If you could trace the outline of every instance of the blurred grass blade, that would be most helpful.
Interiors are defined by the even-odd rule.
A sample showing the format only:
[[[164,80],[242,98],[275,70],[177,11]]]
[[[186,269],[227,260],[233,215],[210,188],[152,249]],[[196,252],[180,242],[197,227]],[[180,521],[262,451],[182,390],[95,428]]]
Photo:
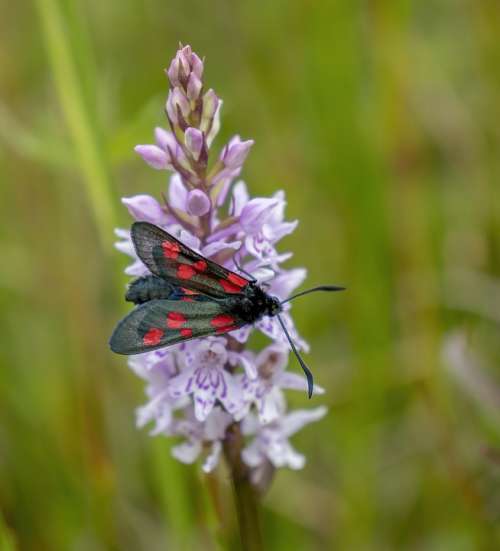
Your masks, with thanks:
[[[12,536],[10,531],[6,525],[3,517],[0,513],[0,551],[16,551],[17,547]]]
[[[110,244],[113,236],[112,231],[115,225],[115,216],[108,169],[102,153],[96,118],[92,116],[85,99],[83,82],[77,68],[72,48],[73,44],[66,30],[68,26],[59,0],[36,0],[40,16],[42,32],[46,45],[56,88],[64,116],[71,135],[83,175],[88,195],[102,242],[105,247]]]
[[[70,166],[72,163],[72,152],[68,146],[60,137],[57,140],[54,135],[44,131],[40,132],[39,128],[29,129],[25,128],[14,116],[6,105],[0,102],[0,142],[4,143],[21,157],[34,160],[40,163],[44,163],[57,168]]]

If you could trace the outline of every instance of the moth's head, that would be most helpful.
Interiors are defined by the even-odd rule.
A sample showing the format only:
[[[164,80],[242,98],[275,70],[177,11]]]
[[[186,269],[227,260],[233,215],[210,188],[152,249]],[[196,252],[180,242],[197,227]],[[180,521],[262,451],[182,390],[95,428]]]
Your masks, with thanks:
[[[281,312],[282,308],[280,300],[276,297],[272,296],[268,296],[267,299],[266,310],[267,308],[267,315],[271,316],[275,316]]]

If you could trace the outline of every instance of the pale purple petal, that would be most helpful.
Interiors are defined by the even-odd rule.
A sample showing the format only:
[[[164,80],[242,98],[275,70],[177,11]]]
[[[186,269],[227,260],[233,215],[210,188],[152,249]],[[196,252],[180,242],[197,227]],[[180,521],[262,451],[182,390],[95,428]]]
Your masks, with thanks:
[[[215,404],[216,399],[212,392],[211,388],[206,389],[199,386],[194,394],[195,416],[200,421],[205,421]]]
[[[210,147],[213,141],[217,135],[220,129],[220,114],[223,103],[223,101],[219,99],[218,101],[216,110],[211,122],[211,126],[209,131],[206,136],[206,141],[208,146]]]
[[[189,115],[190,111],[190,106],[189,101],[181,88],[177,86],[173,90],[169,96],[167,101],[171,103],[171,111],[176,113],[179,108],[184,118],[185,118]]]
[[[194,372],[195,368],[185,367],[180,373],[180,374],[170,380],[169,387],[169,395],[173,398],[179,398],[186,395],[190,394],[193,390],[194,386]]]
[[[214,255],[222,250],[230,249],[237,250],[241,247],[241,241],[226,242],[222,241],[216,241],[205,246],[202,250],[204,256],[209,257]]]
[[[256,362],[259,367],[259,372],[263,375],[270,377],[284,370],[288,362],[289,352],[288,347],[281,344],[275,343],[268,346],[257,355]]]
[[[221,207],[225,201],[227,197],[227,195],[230,189],[230,185],[232,180],[232,178],[226,180],[219,184],[217,193],[215,196],[216,203],[218,207]]]
[[[292,435],[308,424],[319,420],[325,416],[328,410],[324,405],[316,408],[308,410],[298,410],[286,415],[282,423],[284,435],[288,437]]]
[[[188,441],[176,446],[172,447],[171,452],[172,456],[183,463],[192,464],[197,459],[200,454],[202,450],[202,446],[201,442],[197,441]]]
[[[227,427],[231,424],[232,420],[231,416],[219,407],[215,407],[205,421],[204,430],[204,438],[211,441],[224,438]]]
[[[260,424],[257,417],[253,413],[249,413],[242,421],[241,426],[242,435],[247,436],[256,434],[259,430]]]
[[[224,370],[223,376],[226,389],[218,391],[218,398],[228,412],[233,415],[243,407],[244,400],[242,390],[233,376]]]
[[[169,150],[175,152],[177,146],[177,142],[172,132],[167,131],[160,127],[155,127],[155,138],[158,146],[169,156]]]
[[[114,245],[117,250],[124,253],[133,258],[137,258],[134,246],[133,245],[130,234],[130,231],[118,228],[115,231],[115,235],[121,239],[121,241],[116,241]]]
[[[268,424],[278,419],[282,415],[285,410],[285,402],[283,394],[279,388],[275,387],[271,387],[270,391],[263,396],[258,408],[259,421],[264,425]]]
[[[295,373],[289,372],[280,373],[275,381],[275,384],[282,388],[301,391],[308,391],[308,385],[307,381],[305,377]],[[314,384],[313,389],[313,394],[318,394],[316,395],[324,394],[325,390],[321,386]]]
[[[245,372],[245,373],[249,379],[253,379],[257,378],[258,373],[255,359],[250,357],[244,354],[239,354],[238,360]]]
[[[262,232],[265,238],[269,240],[274,243],[295,230],[298,224],[298,221],[292,221],[294,222],[274,224],[266,223],[262,228]]]
[[[134,263],[128,266],[124,271],[126,275],[135,276],[133,277],[138,277],[149,274],[150,272],[149,271],[142,262],[138,258]]]
[[[254,142],[253,140],[241,141],[239,136],[234,136],[224,148],[221,154],[220,158],[226,167],[233,169],[237,169],[242,166],[248,154],[250,149]]]
[[[188,79],[187,88],[187,96],[189,100],[196,100],[201,92],[202,86],[202,82],[198,76],[192,73]]]
[[[241,343],[245,343],[248,339],[252,330],[252,326],[251,325],[247,325],[243,327],[230,333],[231,336]]]
[[[250,467],[254,468],[260,465],[264,461],[265,457],[260,451],[258,443],[255,439],[250,445],[243,449],[242,454],[242,458],[246,465]]]
[[[137,145],[134,149],[146,162],[148,164],[154,168],[160,170],[170,168],[169,159],[168,155],[160,148],[155,145]]]
[[[197,54],[193,52],[191,55],[191,69],[194,74],[198,79],[202,78],[204,66],[202,61]]]
[[[203,103],[202,120],[211,120],[214,116],[219,106],[220,100],[215,93],[213,89],[209,89],[203,96]],[[201,127],[205,131],[209,129]]]
[[[305,457],[297,452],[295,450],[287,441],[280,443],[277,442],[270,446],[268,457],[276,468],[287,466],[295,470],[302,469],[305,464]]]
[[[165,106],[167,114],[167,116],[172,125],[177,125],[178,121],[177,110],[176,106],[173,100],[173,90],[170,90],[168,94],[167,99]]]
[[[144,195],[137,195],[130,197],[126,197],[122,198],[122,202],[127,208],[131,215],[137,220],[150,222],[154,224],[161,225],[167,223],[167,216],[158,201],[149,195],[142,194]]]
[[[188,192],[187,205],[187,210],[191,215],[196,216],[202,216],[208,213],[211,207],[210,200],[206,194],[206,193],[199,189],[195,189]]]
[[[244,267],[246,271],[250,272],[257,281],[261,284],[265,282],[271,282],[276,274],[276,272],[271,269],[262,266],[258,268],[254,268],[249,265],[245,265]],[[268,288],[269,294],[273,294]]]
[[[274,209],[278,206],[278,202],[274,199],[262,198],[257,198],[249,201],[242,209],[240,217],[240,222],[244,230],[249,233],[255,233],[261,230],[263,225],[269,217]]]
[[[274,340],[288,345],[288,341],[280,324],[276,318],[264,317],[255,324],[257,328],[270,338]],[[282,312],[281,317],[295,345],[298,349],[302,349],[307,352],[309,348],[308,344],[302,339],[299,336],[296,330],[290,315],[286,312]]]
[[[174,173],[170,179],[169,192],[168,194],[169,204],[171,207],[176,208],[182,211],[186,211],[186,207],[188,192],[182,181],[181,177],[178,173]]]
[[[155,416],[156,423],[154,428],[148,433],[152,436],[155,436],[159,434],[164,433],[168,430],[171,424],[172,420],[172,409],[170,404],[164,402],[158,406]]]
[[[200,245],[200,239],[189,232],[183,229],[179,233],[179,240],[184,244],[199,253]]]
[[[217,241],[220,241],[228,237],[233,235],[238,232],[239,226],[239,222],[234,222],[236,223],[231,224],[227,227],[216,231],[208,238],[207,237],[207,242],[210,243]]]
[[[189,127],[185,132],[185,144],[190,153],[192,154],[195,160],[198,160],[204,144],[204,138],[203,133],[199,130],[195,128]]]
[[[277,275],[271,283],[269,290],[270,294],[274,295],[283,300],[289,297],[293,291],[303,283],[307,275],[307,271],[301,267],[283,272]]]
[[[215,441],[212,445],[211,450],[209,454],[206,458],[203,464],[202,469],[205,473],[209,473],[213,471],[218,464],[221,455],[222,449],[222,445],[220,441]]]
[[[222,101],[217,96],[213,90],[209,89],[203,96],[203,105],[200,125],[199,129],[205,133],[207,145],[210,146],[213,140],[217,134],[220,128],[220,112],[222,105]]]
[[[240,216],[242,211],[244,207],[249,201],[249,196],[245,182],[240,180],[234,185],[232,195],[232,200],[230,210],[232,216]]]

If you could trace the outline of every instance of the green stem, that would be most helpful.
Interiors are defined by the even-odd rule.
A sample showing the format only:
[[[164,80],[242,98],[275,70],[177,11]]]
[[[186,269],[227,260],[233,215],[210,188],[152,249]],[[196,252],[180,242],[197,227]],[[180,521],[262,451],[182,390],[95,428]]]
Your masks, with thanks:
[[[250,472],[247,466],[243,462],[241,458],[241,453],[243,446],[243,439],[239,424],[235,423],[228,428],[224,445],[224,451],[226,459],[230,469],[237,516],[242,549],[245,551],[260,551],[264,550],[259,517],[258,502],[258,495],[250,480]]]
[[[36,0],[40,16],[42,31],[45,40],[54,80],[59,99],[83,173],[88,195],[102,242],[106,248],[113,236],[113,229],[115,225],[115,215],[109,175],[100,144],[100,138],[95,120],[93,121],[84,97],[82,80],[78,72],[72,49],[73,45],[67,31],[68,24],[58,0]]]

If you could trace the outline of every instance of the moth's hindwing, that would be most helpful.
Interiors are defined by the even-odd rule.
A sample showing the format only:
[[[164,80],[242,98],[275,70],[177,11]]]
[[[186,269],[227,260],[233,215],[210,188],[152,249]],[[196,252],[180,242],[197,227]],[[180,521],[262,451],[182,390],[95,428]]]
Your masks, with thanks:
[[[187,302],[210,300],[210,298],[195,291],[182,287],[178,287],[173,283],[165,280],[152,274],[140,277],[131,282],[126,292],[125,299],[136,304],[142,304],[151,300],[159,299],[180,300]]]

